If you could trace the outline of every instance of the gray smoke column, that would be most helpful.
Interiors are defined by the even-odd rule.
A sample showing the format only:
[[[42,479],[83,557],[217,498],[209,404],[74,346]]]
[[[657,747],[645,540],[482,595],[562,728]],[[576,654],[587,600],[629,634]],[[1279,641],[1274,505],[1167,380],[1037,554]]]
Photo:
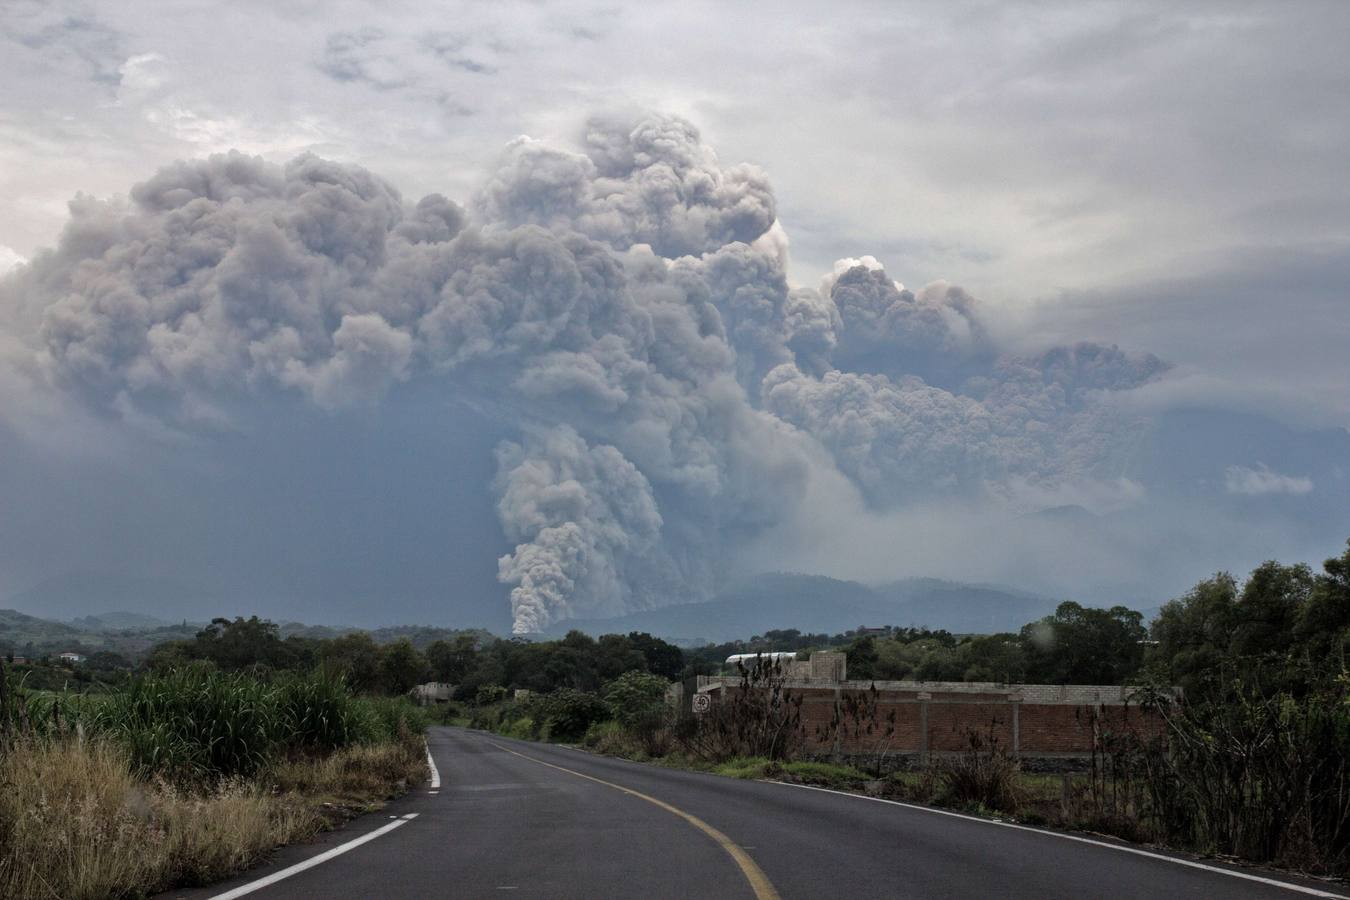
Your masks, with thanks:
[[[621,613],[625,597],[623,565],[630,561],[638,562],[655,548],[663,524],[650,484],[638,469],[611,445],[589,446],[572,428],[560,426],[540,435],[530,435],[525,444],[505,443],[499,447],[498,508],[508,538],[519,542],[514,553],[500,561],[501,581],[515,585],[510,595],[514,619],[519,630],[537,631],[571,611],[571,598],[579,594],[592,600],[594,612]]]
[[[665,115],[593,118],[572,150],[523,139],[511,143],[466,209],[436,194],[409,203],[388,182],[361,168],[305,155],[281,165],[234,153],[169,166],[117,201],[76,200],[59,244],[0,281],[0,383],[50,391],[111,422],[194,440],[249,426],[260,398],[333,410],[385,403],[414,381],[418,398],[441,396],[488,410],[511,434],[497,449],[496,506],[502,533],[516,546],[498,562],[517,632],[531,632],[578,614],[607,614],[706,597],[746,541],[800,515],[808,491],[847,476],[875,508],[945,491],[999,493],[1012,479],[1043,484],[1108,475],[1115,446],[1134,425],[1109,399],[1162,374],[1159,361],[1088,343],[1022,359],[1001,354],[970,295],[945,282],[906,291],[871,258],[843,262],[817,289],[789,284],[787,239],[765,174],[752,166],[723,166],[690,123]]]

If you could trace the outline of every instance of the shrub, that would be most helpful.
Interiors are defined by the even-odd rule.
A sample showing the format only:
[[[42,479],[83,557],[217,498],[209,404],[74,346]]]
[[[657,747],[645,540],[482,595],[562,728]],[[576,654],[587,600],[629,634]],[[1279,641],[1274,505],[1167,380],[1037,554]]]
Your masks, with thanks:
[[[1350,679],[1342,674],[1299,698],[1281,691],[1264,697],[1253,687],[1224,698],[1183,704],[1165,710],[1168,738],[1145,747],[1141,762],[1151,801],[1152,818],[1162,837],[1172,843],[1263,861],[1276,861],[1315,872],[1345,872],[1350,869],[1350,696]]]
[[[632,670],[606,685],[604,696],[611,715],[627,731],[630,743],[636,743],[646,756],[659,757],[668,754],[673,742],[670,726],[673,719],[672,710],[665,698],[669,684],[662,676]]]
[[[548,729],[551,738],[564,741],[580,739],[592,724],[604,720],[609,712],[607,705],[595,694],[564,688],[532,699],[530,703],[539,723]]]
[[[504,736],[525,740],[533,740],[537,735],[537,729],[535,721],[528,717],[521,717],[505,725],[501,732]]]
[[[968,749],[955,759],[942,761],[938,765],[938,774],[942,787],[942,802],[958,806],[973,806],[1012,813],[1017,811],[1020,801],[1017,779],[1020,766],[994,739],[987,739],[973,730],[968,733]]]
[[[629,671],[611,682],[604,688],[604,696],[612,718],[633,731],[641,731],[662,726],[666,709],[665,696],[670,683],[660,676],[638,671]]]
[[[473,701],[476,706],[488,706],[505,700],[509,692],[504,686],[493,684],[487,684],[477,688]]]
[[[698,717],[688,716],[676,724],[675,738],[689,754],[704,761],[720,762],[739,757],[763,757],[774,760],[792,759],[800,749],[805,737],[801,722],[801,697],[786,689],[786,680],[781,663],[768,659],[756,659],[750,667],[740,665],[741,683],[734,688],[724,688],[708,712]]]

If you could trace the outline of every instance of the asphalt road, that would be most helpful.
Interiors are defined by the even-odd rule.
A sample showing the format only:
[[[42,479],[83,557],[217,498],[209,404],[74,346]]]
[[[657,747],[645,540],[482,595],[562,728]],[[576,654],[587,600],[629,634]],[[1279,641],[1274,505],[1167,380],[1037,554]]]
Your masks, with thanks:
[[[1049,833],[816,790],[669,770],[453,728],[435,728],[428,740],[442,783],[434,794],[429,785],[319,841],[282,850],[270,864],[213,888],[165,895],[196,900],[246,888],[306,861],[323,861],[246,894],[258,898],[423,898],[427,897],[644,898],[1001,897],[1062,898],[1297,898],[1315,890],[1325,896],[1350,896],[1338,886],[1198,861],[1222,872],[1182,865],[1180,854],[1163,859]],[[367,842],[342,850],[363,835]]]

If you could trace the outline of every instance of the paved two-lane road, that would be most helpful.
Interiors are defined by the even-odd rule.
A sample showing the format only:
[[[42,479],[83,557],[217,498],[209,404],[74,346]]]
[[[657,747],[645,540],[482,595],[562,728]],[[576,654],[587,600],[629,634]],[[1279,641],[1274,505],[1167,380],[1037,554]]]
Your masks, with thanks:
[[[1350,895],[1336,886],[1290,879],[1250,868],[1242,874],[1288,883],[1282,886],[1042,832],[827,792],[663,769],[454,728],[435,728],[428,741],[442,780],[438,793],[425,786],[387,808],[311,845],[286,849],[268,866],[206,891],[174,892],[174,897],[207,897],[246,887],[382,828],[380,836],[246,894],[258,898],[411,898],[442,897],[623,898],[1017,897],[1250,898]]]

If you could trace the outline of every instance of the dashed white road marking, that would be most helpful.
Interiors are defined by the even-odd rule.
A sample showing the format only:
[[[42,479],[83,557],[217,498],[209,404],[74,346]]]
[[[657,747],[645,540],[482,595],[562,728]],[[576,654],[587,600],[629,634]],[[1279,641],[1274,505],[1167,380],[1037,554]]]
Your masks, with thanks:
[[[428,744],[427,751],[427,760],[430,773],[430,781],[429,788],[434,791],[440,788],[440,776]]]
[[[409,813],[375,830],[287,868],[224,893],[214,896],[211,900],[233,900],[262,889],[301,872],[321,864],[407,824],[419,814]]]

